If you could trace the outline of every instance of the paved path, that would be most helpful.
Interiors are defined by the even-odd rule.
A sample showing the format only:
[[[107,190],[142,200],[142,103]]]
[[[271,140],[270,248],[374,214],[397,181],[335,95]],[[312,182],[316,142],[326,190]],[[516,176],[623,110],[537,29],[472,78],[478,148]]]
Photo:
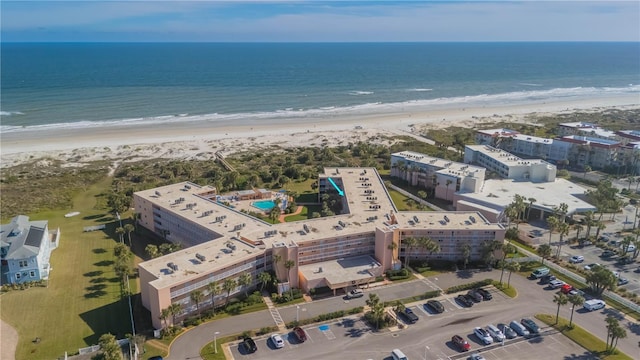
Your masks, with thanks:
[[[18,335],[15,329],[14,329],[8,324],[3,321],[0,321],[0,343],[1,347],[0,352],[0,360],[15,360],[15,351],[17,346],[18,340]]]
[[[279,218],[279,222],[282,223],[286,222],[285,219],[286,217],[291,216],[297,215],[301,213],[303,209],[303,206],[298,205],[298,206],[295,212],[294,213],[286,214],[281,214]]]

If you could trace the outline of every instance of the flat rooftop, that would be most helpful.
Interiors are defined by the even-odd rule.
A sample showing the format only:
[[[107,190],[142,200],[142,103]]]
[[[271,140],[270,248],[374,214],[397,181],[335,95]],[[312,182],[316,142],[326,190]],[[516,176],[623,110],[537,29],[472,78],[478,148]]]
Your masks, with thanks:
[[[613,131],[607,130],[598,126],[597,124],[585,122],[571,122],[569,123],[562,123],[558,125],[561,126],[574,128],[584,133],[589,132],[601,137],[614,138],[617,134]]]
[[[620,144],[620,142],[616,140],[611,140],[599,138],[585,136],[575,135],[568,135],[570,136],[565,136],[560,139],[565,140],[572,140],[576,142],[596,144],[599,144],[609,146],[613,145]]]
[[[477,130],[477,134],[478,133],[495,137],[499,137],[512,136],[520,134],[519,132],[511,129],[503,128],[497,128],[495,129],[491,129]]]
[[[535,198],[534,208],[550,210],[562,203],[568,204],[568,213],[581,212],[592,210],[597,210],[594,206],[579,198],[585,194],[586,189],[559,177],[554,182],[536,183],[524,181],[518,181],[511,179],[496,179],[486,180],[484,186],[483,191],[478,193],[463,193],[459,194],[463,199],[467,199],[474,203],[484,204],[492,204],[497,207],[504,208],[514,201],[515,194],[524,195],[528,198]]]
[[[439,172],[455,175],[464,176],[473,176],[473,174],[480,174],[484,175],[485,168],[471,165],[466,163],[456,162],[440,158],[433,157],[420,153],[409,151],[404,151],[402,152],[395,153],[391,156],[401,157],[411,162],[427,165],[436,168],[440,168]]]
[[[513,136],[513,138],[520,141],[524,141],[534,143],[548,144],[552,144],[553,143],[553,139],[546,138],[528,135],[518,134]]]
[[[313,280],[326,279],[328,285],[337,285],[355,281],[358,284],[381,274],[380,263],[376,261],[372,256],[363,256],[351,257],[300,266],[299,270],[307,280]]]
[[[540,159],[523,159],[506,151],[489,146],[485,145],[467,145],[465,146],[477,152],[479,152],[489,157],[494,159],[500,163],[510,166],[529,164],[548,164],[547,162]]]

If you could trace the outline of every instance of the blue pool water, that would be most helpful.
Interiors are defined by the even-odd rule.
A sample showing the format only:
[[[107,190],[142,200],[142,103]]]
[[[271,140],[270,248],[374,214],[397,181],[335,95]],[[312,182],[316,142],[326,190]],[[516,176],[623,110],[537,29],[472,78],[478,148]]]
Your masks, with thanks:
[[[270,200],[263,200],[261,201],[257,201],[252,203],[252,207],[253,206],[261,210],[266,211],[271,210],[275,205],[274,201]]]

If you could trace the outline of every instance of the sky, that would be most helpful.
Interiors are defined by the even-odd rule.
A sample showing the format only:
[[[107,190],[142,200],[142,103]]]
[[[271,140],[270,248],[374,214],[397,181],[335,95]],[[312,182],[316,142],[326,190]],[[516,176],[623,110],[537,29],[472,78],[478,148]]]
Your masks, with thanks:
[[[488,41],[640,41],[640,1],[456,1],[273,1],[265,0],[243,1],[105,1],[79,0],[63,1],[1,0],[0,5],[0,40],[7,42],[375,42]]]

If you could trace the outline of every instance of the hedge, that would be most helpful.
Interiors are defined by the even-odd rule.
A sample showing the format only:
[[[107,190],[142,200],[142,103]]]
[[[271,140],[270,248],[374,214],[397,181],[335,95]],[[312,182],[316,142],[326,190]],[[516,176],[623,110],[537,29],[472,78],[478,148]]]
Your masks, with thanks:
[[[449,294],[472,289],[489,285],[491,285],[493,281],[492,279],[485,279],[485,280],[454,286],[446,289],[444,293]]]
[[[318,315],[317,317],[313,318],[296,321],[291,322],[286,324],[286,328],[293,328],[293,327],[306,325],[314,323],[321,322],[343,317],[347,315],[351,315],[360,313],[365,309],[362,307],[357,307],[347,310],[341,310],[334,312]]]

